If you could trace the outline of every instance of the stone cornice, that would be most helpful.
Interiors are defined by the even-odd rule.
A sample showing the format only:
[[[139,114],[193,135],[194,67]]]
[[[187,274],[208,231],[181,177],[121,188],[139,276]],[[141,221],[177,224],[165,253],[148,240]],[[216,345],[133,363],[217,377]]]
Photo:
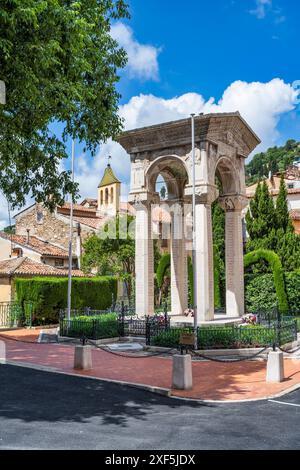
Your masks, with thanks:
[[[185,119],[174,121],[124,132],[116,139],[129,154],[138,158],[149,158],[151,161],[151,154],[159,150],[165,154],[169,150],[174,154],[174,149],[191,145],[191,124],[190,119]],[[201,141],[210,140],[216,143],[221,142],[225,143],[235,148],[238,154],[246,158],[255,148],[260,142],[260,140],[239,113],[221,113],[209,114],[195,117],[195,130],[196,142],[198,145]]]

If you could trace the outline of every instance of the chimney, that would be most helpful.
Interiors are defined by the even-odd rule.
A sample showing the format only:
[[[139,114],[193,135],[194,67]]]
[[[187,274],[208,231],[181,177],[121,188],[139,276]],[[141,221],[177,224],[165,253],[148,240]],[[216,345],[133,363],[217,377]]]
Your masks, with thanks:
[[[27,241],[26,239],[27,244],[30,244],[30,229],[25,230],[27,231]]]
[[[78,269],[80,269],[81,265],[81,227],[80,223],[77,223],[76,226],[76,253],[78,264]]]

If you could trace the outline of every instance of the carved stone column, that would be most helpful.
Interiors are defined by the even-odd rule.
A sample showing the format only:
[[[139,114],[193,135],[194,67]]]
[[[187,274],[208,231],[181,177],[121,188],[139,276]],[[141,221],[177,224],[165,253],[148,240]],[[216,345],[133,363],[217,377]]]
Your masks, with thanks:
[[[225,212],[225,253],[226,275],[226,314],[230,317],[240,317],[244,315],[244,273],[243,248],[242,210],[248,203],[247,198],[241,195],[235,195],[231,196],[222,196],[219,200]]]
[[[171,206],[171,298],[172,314],[181,316],[188,306],[187,266],[186,243],[185,237],[183,201],[178,201]]]
[[[211,207],[212,202],[216,199],[218,192],[215,187],[207,187],[204,189],[197,189],[196,216],[196,251],[195,255],[196,265],[196,279],[197,313],[198,323],[206,321],[210,321],[214,319],[214,285],[213,262],[213,243],[212,230]]]
[[[136,312],[137,316],[154,315],[154,269],[153,246],[152,229],[151,208],[151,204],[153,201],[150,194],[146,192],[129,197],[131,204],[133,204],[136,211],[135,228],[135,296]]]

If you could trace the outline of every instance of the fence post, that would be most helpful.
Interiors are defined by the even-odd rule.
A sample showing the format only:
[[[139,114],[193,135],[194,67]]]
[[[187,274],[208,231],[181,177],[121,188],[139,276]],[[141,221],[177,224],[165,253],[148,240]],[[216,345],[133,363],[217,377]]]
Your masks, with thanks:
[[[146,316],[146,322],[145,331],[146,341],[146,345],[150,346],[151,344],[151,336],[150,321],[149,316]]]
[[[294,340],[297,341],[298,335],[298,329],[297,320],[295,320],[294,323]]]
[[[121,332],[121,337],[124,337],[125,335],[125,312],[124,301],[122,301],[121,306],[121,329],[120,334]]]
[[[165,330],[168,330],[168,325],[169,327],[168,322],[169,320],[168,315],[168,305],[166,300],[164,308],[164,316]]]
[[[98,339],[96,337],[96,321],[94,318],[92,321],[92,335],[94,340]]]

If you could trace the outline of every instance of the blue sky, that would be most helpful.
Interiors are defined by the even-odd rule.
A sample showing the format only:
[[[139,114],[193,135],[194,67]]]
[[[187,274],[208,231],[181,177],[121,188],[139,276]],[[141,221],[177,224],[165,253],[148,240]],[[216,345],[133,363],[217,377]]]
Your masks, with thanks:
[[[297,94],[290,85],[300,78],[299,61],[299,39],[297,34],[300,12],[299,0],[187,0],[129,0],[131,19],[114,25],[112,34],[128,52],[129,60],[127,68],[121,72],[121,80],[118,87],[122,95],[120,103],[120,113],[125,120],[126,129],[132,128],[187,116],[192,112],[240,111],[262,140],[262,145],[256,150],[264,150],[270,146],[283,144],[289,138],[300,139],[300,107],[296,103]],[[83,196],[91,195],[91,188],[95,186],[105,166],[107,154],[112,154],[114,167],[123,184],[123,197],[128,194],[130,177],[130,162],[124,151],[117,144],[109,143],[101,147],[97,157],[92,161],[80,154],[81,146],[77,145],[77,176]]]
[[[128,0],[132,19],[116,23],[113,27],[112,34],[128,52],[129,60],[127,68],[121,72],[121,79],[118,88],[122,95],[120,103],[120,113],[127,129],[188,116],[192,112],[240,111],[262,140],[259,150],[264,150],[273,145],[280,145],[290,138],[300,140],[300,106],[297,102],[297,93],[292,87],[293,81],[300,80],[299,59],[299,34],[297,30],[300,17],[300,0],[186,0]],[[117,143],[110,142],[100,147],[95,159],[82,154],[83,145],[76,144],[76,179],[80,185],[81,197],[96,197],[96,189],[107,161],[105,157],[109,154],[113,156],[112,164],[116,173],[123,183],[123,199],[128,194],[130,179],[130,163],[128,157]],[[61,126],[55,123],[51,128],[59,135]],[[5,216],[0,202],[0,225]],[[69,168],[69,161],[64,165]]]

